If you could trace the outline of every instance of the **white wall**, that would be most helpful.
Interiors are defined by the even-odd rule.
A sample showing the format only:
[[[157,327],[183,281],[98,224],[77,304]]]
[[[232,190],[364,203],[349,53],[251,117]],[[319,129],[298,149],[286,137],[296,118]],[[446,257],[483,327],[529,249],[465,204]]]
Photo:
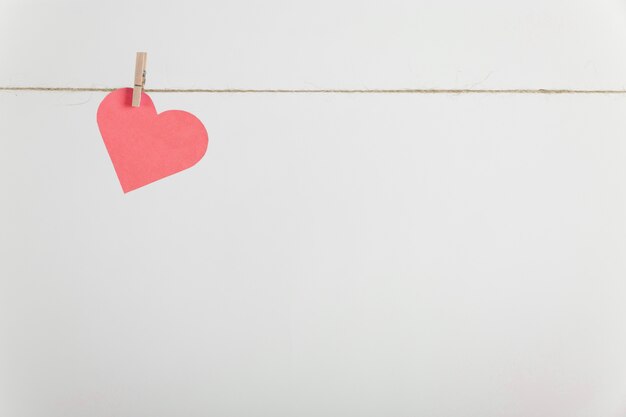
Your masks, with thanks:
[[[9,417],[340,416],[620,417],[626,413],[626,95],[527,95],[151,94],[157,108],[190,110],[204,122],[210,135],[207,156],[194,168],[124,196],[96,126],[95,111],[106,92],[0,92],[0,415]],[[626,70],[626,4],[622,1],[389,1],[247,2],[175,1],[0,0],[0,86],[123,87],[132,83],[135,50],[148,50],[148,88],[528,88],[623,89]]]

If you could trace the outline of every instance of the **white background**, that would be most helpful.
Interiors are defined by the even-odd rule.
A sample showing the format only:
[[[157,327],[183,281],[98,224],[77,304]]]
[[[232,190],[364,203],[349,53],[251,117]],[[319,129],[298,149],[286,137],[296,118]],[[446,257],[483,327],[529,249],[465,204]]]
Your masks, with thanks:
[[[184,109],[201,118],[209,133],[208,153],[194,168],[124,196],[98,132],[94,113],[105,92],[3,92],[0,98],[0,413],[6,417],[331,416],[622,417],[626,408],[626,95],[525,95],[151,94],[159,110]],[[622,1],[351,1],[86,1],[0,0],[0,87],[125,87],[133,80],[135,51],[148,50],[148,88],[526,88],[623,89],[626,70],[626,3]]]

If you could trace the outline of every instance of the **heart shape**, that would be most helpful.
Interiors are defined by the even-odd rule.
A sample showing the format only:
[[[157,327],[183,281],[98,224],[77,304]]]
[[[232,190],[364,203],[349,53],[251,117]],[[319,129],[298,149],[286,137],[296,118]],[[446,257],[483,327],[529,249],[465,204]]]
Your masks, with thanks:
[[[108,94],[101,103],[97,112],[97,122],[106,147],[123,190],[126,193],[191,167],[203,157],[208,145],[208,134],[200,120],[188,112],[176,110],[166,111],[158,115],[150,97],[142,92],[140,107],[131,107],[133,89],[123,87]]]

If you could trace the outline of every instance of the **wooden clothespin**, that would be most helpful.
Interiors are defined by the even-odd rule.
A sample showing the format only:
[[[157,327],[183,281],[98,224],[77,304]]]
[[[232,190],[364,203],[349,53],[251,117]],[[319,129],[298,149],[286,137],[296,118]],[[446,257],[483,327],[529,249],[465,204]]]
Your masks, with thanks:
[[[137,52],[136,57],[136,61],[132,102],[132,107],[140,107],[141,95],[145,85],[146,77],[146,72],[147,52]]]

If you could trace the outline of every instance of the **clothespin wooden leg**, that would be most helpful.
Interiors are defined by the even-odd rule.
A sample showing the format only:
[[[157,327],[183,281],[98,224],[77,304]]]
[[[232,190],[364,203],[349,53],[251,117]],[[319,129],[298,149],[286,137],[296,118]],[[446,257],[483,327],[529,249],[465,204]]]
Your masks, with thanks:
[[[140,107],[141,95],[145,86],[146,76],[146,72],[147,52],[137,52],[136,57],[136,61],[132,102],[132,107]]]

